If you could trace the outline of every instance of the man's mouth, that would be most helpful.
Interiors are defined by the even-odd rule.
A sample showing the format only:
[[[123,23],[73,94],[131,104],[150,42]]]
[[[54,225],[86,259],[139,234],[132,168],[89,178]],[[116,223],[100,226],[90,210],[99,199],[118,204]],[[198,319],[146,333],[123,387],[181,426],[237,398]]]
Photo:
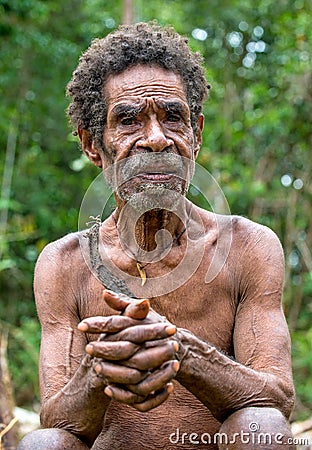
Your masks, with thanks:
[[[138,179],[146,180],[150,182],[163,182],[171,180],[174,177],[176,177],[176,174],[171,172],[172,173],[156,172],[143,172],[145,173],[140,173],[135,176],[135,178],[140,178]]]
[[[145,192],[151,194],[153,189],[157,189],[159,194],[166,191],[180,191],[183,183],[181,178],[177,174],[172,172],[168,173],[158,172],[151,172],[141,172],[134,175],[129,179],[120,184],[118,188],[119,192],[126,190],[133,193],[141,193]]]
[[[169,153],[165,154],[148,154],[143,153],[142,155],[135,155],[119,162],[119,164],[113,165],[107,169],[106,178],[113,190],[120,190],[121,186],[125,187],[137,185],[140,190],[150,187],[171,189],[175,190],[180,190],[181,185],[187,184],[192,175],[190,170],[193,166],[189,164],[190,161],[178,155]]]

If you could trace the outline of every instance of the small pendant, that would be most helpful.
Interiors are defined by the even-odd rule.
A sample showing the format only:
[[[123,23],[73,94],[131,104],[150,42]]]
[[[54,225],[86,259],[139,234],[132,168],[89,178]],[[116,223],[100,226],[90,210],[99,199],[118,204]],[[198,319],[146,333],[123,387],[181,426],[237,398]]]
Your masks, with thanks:
[[[145,269],[143,268],[139,262],[136,263],[139,274],[141,278],[141,286],[144,286],[146,282],[146,280],[147,278]]]

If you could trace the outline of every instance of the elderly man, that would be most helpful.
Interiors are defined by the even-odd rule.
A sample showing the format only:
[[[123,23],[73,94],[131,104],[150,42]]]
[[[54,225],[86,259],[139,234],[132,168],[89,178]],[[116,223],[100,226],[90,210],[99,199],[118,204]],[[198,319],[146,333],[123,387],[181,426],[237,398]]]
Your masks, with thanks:
[[[173,31],[153,23],[122,27],[105,38],[96,40],[82,56],[68,88],[72,101],[68,113],[78,132],[83,150],[91,162],[101,168],[115,195],[117,209],[102,223],[96,222],[89,232],[76,232],[48,245],[38,260],[35,276],[35,296],[42,329],[40,376],[42,398],[41,429],[25,437],[19,445],[20,450],[76,449],[119,450],[194,448],[219,449],[288,449],[293,448],[288,422],[294,399],[291,368],[289,335],[281,306],[284,267],[282,249],[277,238],[271,230],[241,217],[223,216],[203,210],[189,202],[185,196],[193,172],[195,159],[200,147],[203,126],[202,105],[208,92],[199,54],[191,53],[186,40]]]

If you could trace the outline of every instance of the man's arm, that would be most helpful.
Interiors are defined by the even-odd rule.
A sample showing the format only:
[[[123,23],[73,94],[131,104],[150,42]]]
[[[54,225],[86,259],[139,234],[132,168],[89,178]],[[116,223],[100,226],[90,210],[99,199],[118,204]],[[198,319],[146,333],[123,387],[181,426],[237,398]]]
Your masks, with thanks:
[[[235,411],[248,406],[274,407],[282,411],[285,416],[289,417],[294,402],[290,352],[290,339],[281,304],[284,274],[284,262],[283,253],[279,242],[273,231],[257,225],[244,242],[244,248],[240,258],[236,258],[236,264],[241,269],[234,271],[241,276],[233,282],[239,282],[239,302],[235,319],[233,342],[235,360],[228,357],[211,345],[202,341],[186,330],[178,330],[177,337],[180,347],[180,370],[177,375],[177,380],[202,401],[218,420],[222,421],[229,415]],[[247,235],[250,230],[246,230]]]
[[[110,384],[120,383],[135,386],[142,381],[142,390],[138,393],[131,393],[131,398],[127,397],[127,403],[133,404],[138,403],[138,409],[150,409],[165,401],[172,390],[171,380],[176,374],[178,362],[173,360],[178,343],[167,339],[176,332],[176,328],[167,322],[160,323],[147,319],[148,331],[144,338],[144,347],[147,341],[151,341],[150,349],[142,349],[140,335],[135,329],[141,323],[140,316],[145,317],[149,310],[149,302],[130,301],[126,302],[127,308],[120,300],[112,299],[116,310],[127,312],[124,316],[108,316],[109,310],[103,298],[97,299],[104,308],[98,312],[103,316],[91,317],[78,328],[80,320],[79,304],[91,298],[93,293],[88,292],[88,269],[84,270],[84,262],[81,257],[77,238],[67,237],[55,243],[48,245],[42,253],[36,266],[34,286],[37,308],[42,328],[42,334],[40,358],[40,379],[42,407],[41,412],[41,423],[43,427],[62,428],[75,434],[90,446],[102,429],[104,416],[110,401],[110,391],[105,388]],[[134,342],[107,342],[118,330],[121,334],[125,328],[133,328]],[[94,332],[107,334],[105,342],[101,342],[103,336],[89,344],[86,333],[93,331],[84,325],[89,321],[94,325]],[[152,393],[144,388],[144,380],[150,379],[149,367],[155,368],[151,381],[154,388]],[[165,341],[156,348],[152,348],[155,340]],[[120,360],[127,361],[127,367],[115,364]],[[164,363],[166,367],[160,368]]]
[[[96,437],[102,428],[103,417],[110,400],[104,393],[105,384],[97,375],[93,367],[94,363],[91,357],[85,354],[86,336],[77,329],[79,321],[77,301],[78,292],[81,282],[75,278],[77,273],[75,266],[81,258],[79,254],[79,245],[77,240],[69,236],[46,247],[38,259],[35,272],[34,287],[37,309],[42,329],[42,334],[40,356],[40,381],[42,408],[41,413],[41,422],[43,427],[63,428],[76,434],[90,444]]]

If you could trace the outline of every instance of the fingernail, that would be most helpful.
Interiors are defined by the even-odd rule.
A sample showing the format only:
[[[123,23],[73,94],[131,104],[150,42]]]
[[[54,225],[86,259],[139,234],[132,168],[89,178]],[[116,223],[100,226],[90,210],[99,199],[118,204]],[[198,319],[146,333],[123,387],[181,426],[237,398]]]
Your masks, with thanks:
[[[171,383],[170,382],[167,386],[167,392],[170,394],[173,392],[174,388],[173,384]]]
[[[179,349],[179,346],[177,342],[174,342],[173,344],[173,348],[176,353]]]
[[[104,390],[104,392],[107,396],[111,398],[113,397],[113,393],[109,387],[107,386]]]
[[[102,365],[98,364],[94,367],[94,369],[98,375],[99,374],[101,373],[101,366]]]
[[[93,345],[89,344],[87,344],[86,349],[85,347],[86,352],[90,355],[93,355]]]
[[[146,299],[138,299],[132,302],[134,303],[132,304],[136,305],[140,305],[141,303],[146,302]]]
[[[176,333],[176,326],[172,325],[170,325],[165,328],[166,333],[170,336]]]
[[[103,291],[103,295],[109,294],[108,295],[114,298],[118,298],[119,297],[118,294],[112,291],[106,289],[106,290]]]
[[[177,361],[176,360],[173,364],[173,368],[175,372],[179,372],[178,371],[180,367],[180,363]]]
[[[77,328],[81,331],[84,332],[86,332],[89,328],[88,324],[84,322],[80,322],[82,323],[79,323]]]

